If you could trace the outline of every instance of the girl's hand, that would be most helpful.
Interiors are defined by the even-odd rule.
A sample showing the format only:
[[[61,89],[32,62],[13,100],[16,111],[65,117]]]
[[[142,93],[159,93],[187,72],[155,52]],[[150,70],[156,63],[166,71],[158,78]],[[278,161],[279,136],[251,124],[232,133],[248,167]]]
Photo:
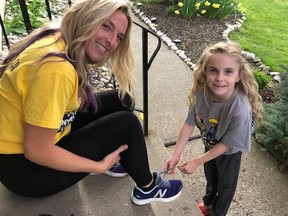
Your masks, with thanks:
[[[171,156],[165,163],[164,167],[167,171],[168,169],[167,174],[174,174],[176,165],[177,165],[180,159],[180,157],[175,156]]]
[[[185,163],[178,167],[182,173],[183,172],[185,174],[193,174],[197,169],[199,165],[200,164],[197,164],[195,159],[193,159]]]

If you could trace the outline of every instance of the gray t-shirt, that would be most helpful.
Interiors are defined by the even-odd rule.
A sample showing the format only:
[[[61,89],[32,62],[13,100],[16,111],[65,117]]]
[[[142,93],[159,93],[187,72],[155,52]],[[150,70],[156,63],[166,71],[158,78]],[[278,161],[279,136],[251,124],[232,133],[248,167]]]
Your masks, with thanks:
[[[198,95],[196,101],[196,108],[189,106],[189,111],[185,122],[190,125],[196,125],[199,129],[205,146],[210,149],[216,144],[220,142],[229,147],[229,151],[224,154],[232,154],[239,151],[246,152],[250,152],[251,142],[251,135],[253,132],[252,109],[247,97],[237,89],[233,94],[226,102],[220,103],[214,103],[211,96],[208,100],[209,107],[204,98],[204,91],[201,91]]]

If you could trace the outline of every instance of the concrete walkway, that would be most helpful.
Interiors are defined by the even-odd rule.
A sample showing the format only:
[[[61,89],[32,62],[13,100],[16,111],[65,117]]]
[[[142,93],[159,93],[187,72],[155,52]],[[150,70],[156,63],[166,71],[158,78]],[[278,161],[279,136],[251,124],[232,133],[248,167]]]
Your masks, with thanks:
[[[168,203],[154,203],[144,206],[137,206],[131,203],[130,197],[134,184],[130,177],[126,177],[118,179],[103,175],[90,175],[79,183],[64,191],[50,197],[34,199],[21,197],[11,193],[0,184],[0,216],[36,216],[40,215],[63,216],[93,216],[97,215],[106,216],[116,215],[135,216],[148,216],[152,215],[163,216],[180,216],[185,215],[198,216],[202,215],[197,207],[194,199],[184,182],[184,188],[180,197],[175,201]],[[180,58],[173,51],[168,49],[166,45],[162,44],[161,48],[152,65],[149,71],[149,134],[146,138],[150,162],[151,170],[161,172],[163,169],[164,162],[168,159],[169,155],[163,143],[176,137],[180,126],[187,112],[187,92],[191,82],[192,72]],[[142,33],[141,29],[135,25],[132,34],[132,42],[136,63],[136,103],[141,109],[142,103],[142,44]],[[155,37],[150,35],[149,38],[149,54],[156,48],[158,41]],[[182,179],[180,173],[167,177]],[[141,23],[135,16],[134,20]]]

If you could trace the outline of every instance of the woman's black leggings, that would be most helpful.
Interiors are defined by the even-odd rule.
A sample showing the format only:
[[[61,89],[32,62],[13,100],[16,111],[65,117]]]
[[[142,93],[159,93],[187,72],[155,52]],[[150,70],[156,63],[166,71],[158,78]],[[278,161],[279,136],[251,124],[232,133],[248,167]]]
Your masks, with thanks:
[[[76,154],[97,161],[101,160],[108,154],[117,149],[120,145],[127,144],[129,148],[121,153],[121,159],[120,161],[122,165],[138,186],[142,186],[146,185],[152,180],[152,176],[149,167],[146,145],[141,125],[137,117],[133,114],[131,106],[130,98],[126,97],[124,101],[120,101],[116,90],[102,92],[98,94],[99,108],[95,114],[92,108],[88,108],[84,111],[79,111],[75,119],[72,124],[72,130],[70,134],[62,138],[57,144],[63,148]],[[8,155],[0,154],[0,179],[2,184],[8,189],[17,194],[30,197],[40,197],[54,194],[63,190],[73,185],[89,174],[87,173],[73,173],[60,171],[41,166],[26,159],[23,154],[18,154]]]

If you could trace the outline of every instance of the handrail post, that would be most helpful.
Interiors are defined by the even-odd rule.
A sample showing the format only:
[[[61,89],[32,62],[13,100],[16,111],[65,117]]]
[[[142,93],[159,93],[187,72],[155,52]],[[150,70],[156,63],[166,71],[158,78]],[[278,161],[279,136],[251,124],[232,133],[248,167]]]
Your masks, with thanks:
[[[1,14],[0,17],[0,22],[2,30],[2,31],[4,38],[6,44],[8,49],[10,49],[10,45],[6,32],[4,24],[2,18]]]
[[[26,0],[19,0],[19,2],[20,6],[24,21],[26,29],[28,34],[32,32],[32,27],[29,16],[27,9],[27,7],[25,1]]]
[[[143,79],[143,120],[143,124],[144,136],[147,136],[148,134],[148,72],[149,68],[148,63],[148,30],[147,32],[145,28],[142,28],[142,55]]]
[[[142,68],[143,88],[143,109],[136,109],[135,107],[135,110],[140,112],[143,113],[143,130],[144,136],[148,136],[148,119],[149,115],[148,110],[149,105],[148,102],[148,72],[151,65],[161,47],[161,39],[155,34],[151,31],[145,27],[144,27],[136,22],[132,22],[141,28],[142,30]],[[148,33],[149,33],[154,36],[158,39],[158,43],[148,62]]]
[[[45,0],[46,6],[46,8],[50,22],[52,19],[52,17],[50,7],[49,0]]]

